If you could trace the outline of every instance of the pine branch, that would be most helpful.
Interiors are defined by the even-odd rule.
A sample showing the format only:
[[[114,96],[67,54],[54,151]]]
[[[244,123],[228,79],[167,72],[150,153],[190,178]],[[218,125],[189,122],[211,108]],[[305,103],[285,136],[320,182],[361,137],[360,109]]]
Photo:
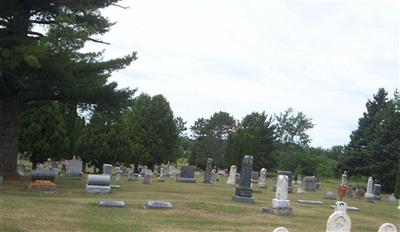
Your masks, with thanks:
[[[93,42],[104,44],[108,45],[112,45],[110,43],[98,40],[91,38],[89,38],[87,39]]]

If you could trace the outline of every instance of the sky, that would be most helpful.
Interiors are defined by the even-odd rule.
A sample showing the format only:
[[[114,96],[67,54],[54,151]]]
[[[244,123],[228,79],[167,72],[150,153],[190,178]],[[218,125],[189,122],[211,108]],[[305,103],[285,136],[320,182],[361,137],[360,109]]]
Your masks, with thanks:
[[[102,39],[112,45],[89,44],[84,48],[92,51],[105,49],[105,59],[123,56],[136,50],[138,59],[125,69],[112,74],[111,81],[116,81],[120,87],[138,88],[137,94],[146,93],[151,95],[162,94],[167,98],[175,115],[183,118],[189,127],[200,117],[209,118],[214,112],[225,111],[240,121],[247,113],[265,111],[268,115],[278,114],[290,107],[307,115],[315,125],[309,132],[312,139],[311,146],[328,148],[349,143],[351,132],[357,128],[359,119],[365,111],[365,103],[383,86],[392,97],[394,90],[400,87],[399,68],[399,35],[400,7],[398,1],[340,0],[300,0],[296,1],[272,0],[128,0],[117,3],[130,8],[110,7],[101,12],[116,24]]]

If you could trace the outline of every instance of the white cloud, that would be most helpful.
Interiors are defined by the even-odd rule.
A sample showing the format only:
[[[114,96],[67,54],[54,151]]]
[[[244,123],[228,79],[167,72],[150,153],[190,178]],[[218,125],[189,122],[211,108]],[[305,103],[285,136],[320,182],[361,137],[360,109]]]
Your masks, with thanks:
[[[399,87],[399,7],[397,1],[300,1],[222,0],[218,1],[172,0],[131,0],[120,3],[131,7],[127,11],[114,6],[103,11],[110,19],[118,22],[103,39],[113,44],[106,51],[106,58],[122,56],[132,51],[138,51],[139,59],[126,69],[114,74],[112,78],[123,87],[139,88],[139,92],[165,95],[176,115],[181,116],[190,123],[200,117],[207,117],[219,110],[227,111],[239,119],[254,111],[265,111],[269,113],[278,113],[290,107],[303,112],[312,118],[316,126],[311,132],[313,140],[312,145],[325,147],[348,143],[350,132],[356,128],[358,119],[364,110],[366,102],[381,86],[392,92]],[[100,49],[105,47],[91,44],[86,49]]]

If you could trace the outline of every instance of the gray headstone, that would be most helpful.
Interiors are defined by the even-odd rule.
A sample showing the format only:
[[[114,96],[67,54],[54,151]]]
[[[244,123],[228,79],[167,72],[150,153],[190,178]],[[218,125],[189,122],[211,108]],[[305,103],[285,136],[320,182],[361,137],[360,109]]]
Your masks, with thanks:
[[[194,167],[192,166],[185,166],[181,168],[180,174],[178,178],[177,179],[178,182],[195,183],[196,181],[196,179],[194,177]]]
[[[254,159],[252,155],[245,155],[242,161],[239,184],[236,188],[235,193],[232,197],[233,200],[239,202],[243,202],[250,203],[255,201],[252,199],[251,178],[252,171]]]
[[[381,193],[382,186],[379,184],[374,184],[373,193],[374,195],[378,195],[378,197]]]
[[[86,188],[86,192],[89,193],[96,194],[101,193],[99,194],[110,193],[111,191],[111,187],[109,186],[90,185],[87,185]]]
[[[31,179],[32,181],[39,180],[45,180],[54,181],[55,178],[57,174],[56,172],[49,170],[32,170],[31,173]]]
[[[316,191],[319,187],[319,179],[314,177],[315,176],[308,176],[303,178],[304,186],[305,191]]]
[[[333,192],[329,191],[326,191],[325,194],[325,199],[336,199],[336,198]]]
[[[112,165],[110,164],[104,164],[103,167],[103,174],[106,175],[110,175],[111,177],[112,173]]]
[[[122,208],[126,206],[124,205],[126,205],[124,201],[116,201],[104,200],[101,200],[97,201],[97,206],[101,207],[116,208]]]
[[[90,174],[88,175],[87,184],[90,185],[105,186],[109,186],[110,184],[110,176],[106,175],[98,175]]]
[[[3,184],[3,178],[4,180],[3,176],[0,176],[0,184]]]
[[[18,175],[22,176],[26,175],[24,173],[25,169],[25,165],[19,164],[17,164],[17,166],[16,170],[18,174]]]
[[[211,183],[212,166],[213,160],[212,158],[208,158],[207,161],[206,166],[204,179],[204,183]]]
[[[134,181],[135,180],[133,171],[131,170],[129,171],[128,172],[128,181]]]
[[[157,201],[147,201],[146,204],[146,208],[151,209],[172,209],[173,207],[173,206],[171,202]]]
[[[68,161],[69,163],[68,169],[66,175],[69,176],[78,176],[82,175],[82,168],[83,162],[80,160],[76,159],[72,159]]]

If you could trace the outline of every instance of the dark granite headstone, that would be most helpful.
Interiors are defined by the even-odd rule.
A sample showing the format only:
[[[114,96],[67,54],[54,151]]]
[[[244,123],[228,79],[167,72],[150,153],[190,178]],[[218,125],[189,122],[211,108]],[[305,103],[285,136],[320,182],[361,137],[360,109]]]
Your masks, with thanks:
[[[56,172],[49,170],[32,170],[31,173],[31,179],[32,181],[41,180],[48,180],[53,182],[57,174]]]
[[[204,179],[204,183],[211,183],[212,168],[212,164],[213,160],[212,158],[208,158],[207,161],[206,166]]]
[[[373,193],[375,195],[380,195],[381,193],[382,186],[379,184],[374,184]]]
[[[252,155],[247,155],[243,158],[242,162],[240,176],[239,182],[237,187],[236,188],[235,193],[232,197],[233,200],[239,202],[244,202],[249,203],[254,202],[254,199],[252,199],[251,178],[252,171],[254,159]]]
[[[303,179],[305,191],[316,191],[319,187],[319,179],[312,176],[307,176]]]
[[[185,166],[181,168],[179,179],[178,177],[176,180],[178,182],[195,183],[196,181],[195,177],[194,176],[194,170],[195,170],[193,166]]]

